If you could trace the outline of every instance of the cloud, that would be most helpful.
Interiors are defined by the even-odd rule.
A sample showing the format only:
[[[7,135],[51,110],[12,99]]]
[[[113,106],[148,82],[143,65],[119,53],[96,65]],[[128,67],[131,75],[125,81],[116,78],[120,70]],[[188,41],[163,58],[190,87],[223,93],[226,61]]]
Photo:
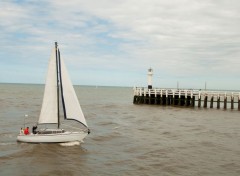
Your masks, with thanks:
[[[34,63],[40,62],[42,72],[47,64],[46,60],[49,56],[50,49],[54,41],[59,41],[62,53],[72,74],[84,75],[84,71],[91,75],[93,86],[95,77],[109,77],[109,75],[115,75],[113,79],[118,79],[120,85],[133,85],[136,79],[139,84],[146,84],[146,69],[153,66],[155,76],[164,76],[166,86],[170,87],[176,84],[176,79],[185,79],[186,87],[194,82],[196,87],[200,85],[197,80],[216,80],[213,86],[218,87],[225,87],[224,80],[238,75],[240,35],[239,13],[240,3],[236,0],[225,1],[221,0],[217,1],[212,0],[206,1],[185,0],[181,1],[175,0],[166,1],[162,0],[116,0],[86,1],[80,0],[62,1],[64,0],[54,1],[42,0],[44,1],[16,1],[0,2],[0,46],[1,57],[9,59],[13,62],[0,61],[5,64],[20,63],[29,63],[29,67],[35,67]],[[234,89],[239,89],[240,85],[233,81],[227,86]],[[74,83],[80,83],[84,76],[74,76]],[[108,79],[101,84],[111,84]],[[129,79],[122,79],[128,75]],[[218,80],[220,75],[223,81]],[[87,84],[92,84],[89,79]]]

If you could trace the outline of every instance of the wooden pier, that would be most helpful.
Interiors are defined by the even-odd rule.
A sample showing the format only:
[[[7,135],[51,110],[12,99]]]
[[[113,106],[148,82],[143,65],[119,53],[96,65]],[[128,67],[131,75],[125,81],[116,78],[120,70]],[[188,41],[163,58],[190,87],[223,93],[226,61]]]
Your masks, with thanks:
[[[194,107],[196,106],[200,108],[200,107],[207,108],[207,107],[221,109],[219,108],[228,109],[226,108],[236,109],[240,110],[240,92],[232,91],[222,91],[196,90],[174,89],[163,89],[157,88],[153,89],[143,88],[136,87],[135,89],[134,87],[134,94],[133,103],[135,104],[139,104],[162,105],[168,105],[184,107]]]

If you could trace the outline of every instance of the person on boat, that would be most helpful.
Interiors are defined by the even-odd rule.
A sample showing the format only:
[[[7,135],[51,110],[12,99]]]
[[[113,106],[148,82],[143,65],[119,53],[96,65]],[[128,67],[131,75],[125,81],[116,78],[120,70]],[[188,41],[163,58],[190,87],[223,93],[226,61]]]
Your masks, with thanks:
[[[27,127],[26,129],[25,127],[24,133],[25,135],[29,135],[29,127]]]
[[[34,125],[32,128],[32,132],[33,134],[37,134],[36,128],[37,130],[37,125]]]
[[[24,134],[24,132],[23,128],[21,128],[20,133],[20,134]]]

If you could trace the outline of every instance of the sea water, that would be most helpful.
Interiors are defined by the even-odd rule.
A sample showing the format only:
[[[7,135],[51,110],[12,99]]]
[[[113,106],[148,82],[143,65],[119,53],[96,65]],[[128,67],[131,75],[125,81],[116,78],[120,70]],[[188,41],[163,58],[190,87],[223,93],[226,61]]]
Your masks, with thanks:
[[[35,144],[19,143],[15,140],[21,127],[28,121],[30,127],[37,121],[40,112],[44,88],[44,85],[12,84],[0,84],[0,175],[43,175],[66,175],[70,176],[87,175],[95,175],[99,176],[114,175],[138,175],[142,176],[151,175],[177,176],[200,175],[198,176],[240,175],[240,112],[237,110],[210,109],[198,108],[184,108],[168,106],[150,105],[135,105],[132,103],[133,99],[133,92],[132,88],[83,86],[74,86],[91,132],[84,140],[84,143],[56,144]],[[29,116],[25,119],[26,114]]]

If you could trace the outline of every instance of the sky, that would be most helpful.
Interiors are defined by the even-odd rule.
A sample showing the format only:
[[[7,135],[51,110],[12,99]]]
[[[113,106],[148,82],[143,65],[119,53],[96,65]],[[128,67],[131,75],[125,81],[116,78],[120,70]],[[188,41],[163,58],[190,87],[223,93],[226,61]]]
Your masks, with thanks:
[[[79,85],[147,87],[147,70],[151,67],[153,71],[153,87],[168,88],[176,88],[178,83],[179,88],[203,89],[206,85],[208,89],[223,89],[240,90],[240,0],[234,0],[116,0],[73,0],[69,1],[63,0],[1,0],[0,5],[0,83],[29,83],[44,84],[46,76],[48,61],[55,41],[57,41],[61,52],[73,83]]]

